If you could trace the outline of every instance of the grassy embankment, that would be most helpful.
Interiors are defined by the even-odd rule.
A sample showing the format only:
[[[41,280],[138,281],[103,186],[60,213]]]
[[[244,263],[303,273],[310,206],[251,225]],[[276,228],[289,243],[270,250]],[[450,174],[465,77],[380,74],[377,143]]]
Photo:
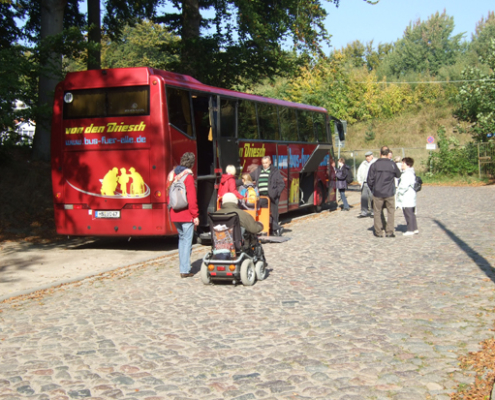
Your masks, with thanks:
[[[378,157],[378,151],[381,146],[386,145],[392,149],[395,156],[402,156],[404,150],[404,155],[411,157],[415,160],[415,171],[422,176],[428,169],[428,160],[429,152],[426,148],[427,138],[432,135],[435,139],[435,143],[438,143],[437,129],[441,126],[445,127],[447,137],[454,137],[462,145],[471,141],[471,135],[466,133],[459,133],[458,122],[452,115],[452,107],[442,107],[426,106],[415,112],[407,112],[395,118],[381,121],[375,121],[372,129],[375,135],[375,139],[371,141],[365,141],[366,135],[370,128],[370,123],[359,123],[349,126],[346,139],[345,147],[342,151],[342,155],[352,164],[351,151],[354,155],[357,166],[364,158],[364,153],[369,150],[374,151],[375,157]],[[462,183],[469,184],[479,181],[477,177],[436,177],[434,178],[425,178],[427,182],[433,183],[454,184]],[[467,124],[461,124],[461,130],[466,130]]]

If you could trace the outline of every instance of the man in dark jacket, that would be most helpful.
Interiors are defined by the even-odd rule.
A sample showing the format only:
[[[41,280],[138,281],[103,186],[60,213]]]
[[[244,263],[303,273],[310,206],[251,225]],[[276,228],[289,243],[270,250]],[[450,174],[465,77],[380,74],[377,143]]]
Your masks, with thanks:
[[[395,178],[400,178],[401,173],[396,164],[388,158],[389,148],[382,148],[380,158],[370,166],[367,178],[367,183],[373,195],[374,207],[374,235],[378,237],[383,237],[383,232],[382,209],[386,207],[388,216],[385,231],[387,237],[395,237],[394,230],[395,196]]]
[[[232,193],[226,193],[222,198],[222,204],[220,209],[212,214],[224,214],[233,212],[238,214],[241,227],[245,228],[247,232],[255,234],[260,233],[263,229],[263,225],[255,220],[250,214],[243,210],[239,209],[238,204],[238,200],[236,196]]]
[[[285,187],[285,182],[279,170],[271,165],[271,159],[268,155],[262,158],[262,165],[260,166],[250,174],[253,180],[256,184],[258,188],[260,196],[268,196],[270,199],[270,221],[271,229],[274,235],[278,236],[282,236],[283,228],[278,224],[279,216],[278,206],[280,197]]]

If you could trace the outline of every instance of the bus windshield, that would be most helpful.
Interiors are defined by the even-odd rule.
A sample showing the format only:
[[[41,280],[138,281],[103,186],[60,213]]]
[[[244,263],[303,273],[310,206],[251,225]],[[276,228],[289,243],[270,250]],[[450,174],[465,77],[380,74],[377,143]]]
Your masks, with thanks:
[[[128,116],[138,116],[149,115],[149,86],[139,86],[135,87],[129,87],[109,88],[78,90],[68,91],[64,93],[64,119],[105,117]]]

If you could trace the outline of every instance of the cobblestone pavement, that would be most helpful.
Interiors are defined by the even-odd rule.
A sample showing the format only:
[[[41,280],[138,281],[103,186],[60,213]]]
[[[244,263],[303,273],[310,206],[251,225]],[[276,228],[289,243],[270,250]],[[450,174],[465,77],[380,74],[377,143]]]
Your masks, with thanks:
[[[323,212],[315,217],[291,223],[286,232],[292,239],[284,243],[264,245],[270,268],[269,278],[250,287],[223,284],[203,286],[199,278],[179,279],[177,259],[149,262],[127,274],[90,279],[60,288],[44,297],[0,305],[0,399],[186,399],[448,399],[458,384],[473,382],[473,376],[459,370],[458,356],[480,349],[479,342],[493,336],[495,274],[491,271],[494,263],[495,187],[468,188],[424,187],[419,196],[418,222],[420,234],[404,238],[405,222],[399,211],[396,218],[398,237],[376,239],[371,232],[372,219],[357,219],[358,207],[349,212]],[[193,252],[194,266],[198,268],[204,249]]]

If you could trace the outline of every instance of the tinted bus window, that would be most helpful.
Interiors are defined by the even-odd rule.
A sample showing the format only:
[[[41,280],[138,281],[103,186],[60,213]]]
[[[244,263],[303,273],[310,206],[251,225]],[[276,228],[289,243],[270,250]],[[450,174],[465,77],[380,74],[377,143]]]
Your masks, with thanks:
[[[254,102],[244,100],[240,100],[238,106],[238,137],[248,139],[258,139],[258,130],[256,114],[256,107]]]
[[[189,92],[184,90],[167,87],[167,100],[168,106],[169,122],[184,133],[190,136],[193,136],[192,132],[191,113],[190,101],[189,96]]]
[[[107,117],[120,116],[149,115],[149,87],[145,86],[129,87],[81,90],[69,91],[64,94],[64,109],[63,111],[64,119],[81,118]]]
[[[317,138],[318,142],[322,143],[323,142],[328,142],[326,135],[325,124],[325,115],[320,113],[314,113],[313,116],[314,125],[316,138]]]
[[[280,124],[281,136],[283,140],[294,141],[298,141],[298,131],[296,110],[286,107],[279,107]]]
[[[304,111],[298,111],[299,131],[301,139],[306,142],[314,142],[315,140],[313,128],[312,112]]]
[[[279,140],[279,128],[278,123],[277,110],[275,106],[267,104],[262,103],[258,103],[257,105],[260,136],[261,139],[270,140]]]
[[[235,110],[236,100],[221,99],[220,104],[220,128],[222,137],[235,137]]]

